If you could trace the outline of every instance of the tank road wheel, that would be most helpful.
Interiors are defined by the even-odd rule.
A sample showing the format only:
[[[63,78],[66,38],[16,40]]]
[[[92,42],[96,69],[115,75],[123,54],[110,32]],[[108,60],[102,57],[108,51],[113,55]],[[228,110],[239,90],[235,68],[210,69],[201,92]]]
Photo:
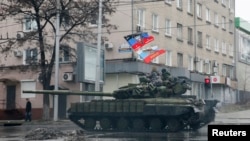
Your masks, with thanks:
[[[103,118],[100,120],[100,124],[103,130],[106,130],[111,128],[111,123],[110,119],[106,118]]]
[[[96,124],[96,120],[92,118],[87,118],[84,123],[85,123],[85,128],[88,129],[93,130],[94,129]]]
[[[134,122],[132,123],[133,125],[133,129],[137,131],[141,131],[145,130],[145,124],[143,120],[144,119],[135,119],[131,122]]]
[[[190,124],[190,127],[194,130],[196,130],[200,128],[200,122],[196,123]]]
[[[153,118],[152,120],[151,118],[150,124],[150,128],[154,131],[160,131],[163,125],[162,121],[158,118]]]
[[[208,123],[212,121],[214,121],[215,117],[215,112],[212,110],[211,110],[208,112],[207,119],[206,123]]]
[[[177,119],[169,119],[167,122],[167,127],[168,131],[173,132],[175,132],[181,129],[182,128],[182,124],[181,121],[180,121]]]
[[[118,130],[128,130],[129,126],[129,122],[128,119],[124,118],[120,118],[119,120],[118,118],[117,125]]]

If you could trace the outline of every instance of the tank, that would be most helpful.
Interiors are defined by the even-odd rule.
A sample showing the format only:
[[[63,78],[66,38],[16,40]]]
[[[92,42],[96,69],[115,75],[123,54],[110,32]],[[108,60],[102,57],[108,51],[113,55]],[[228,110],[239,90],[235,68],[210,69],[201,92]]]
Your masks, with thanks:
[[[196,130],[213,121],[215,117],[215,107],[218,102],[217,100],[207,100],[199,99],[195,96],[185,94],[187,90],[191,90],[189,78],[183,77],[173,77],[166,69],[162,69],[160,73],[154,70],[151,73],[139,75],[140,84],[129,84],[116,90],[111,93],[91,92],[83,92],[82,95],[105,96],[113,97],[110,99],[96,99],[86,102],[71,103],[70,109],[68,111],[69,119],[83,129],[88,130],[99,130],[122,131],[158,131],[175,132],[186,129],[192,130]]]

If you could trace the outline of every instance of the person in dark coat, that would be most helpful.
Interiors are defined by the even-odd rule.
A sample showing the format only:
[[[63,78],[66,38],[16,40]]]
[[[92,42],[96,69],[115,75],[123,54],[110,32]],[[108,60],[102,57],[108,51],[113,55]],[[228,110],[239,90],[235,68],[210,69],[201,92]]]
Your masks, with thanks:
[[[25,121],[31,121],[31,113],[32,105],[28,98],[25,100],[27,101],[26,104],[26,110],[25,117]]]

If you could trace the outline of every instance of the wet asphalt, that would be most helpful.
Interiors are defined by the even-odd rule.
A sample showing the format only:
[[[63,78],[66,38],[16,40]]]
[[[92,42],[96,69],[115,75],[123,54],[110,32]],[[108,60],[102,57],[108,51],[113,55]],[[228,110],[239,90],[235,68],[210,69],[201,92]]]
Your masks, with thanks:
[[[171,133],[165,134],[159,133],[118,133],[96,132],[98,133],[90,132],[86,133],[87,141],[93,141],[91,140],[100,141],[129,141],[166,141],[170,140],[172,141],[176,140],[181,141],[189,141],[193,140],[206,141],[207,139],[207,126],[204,127],[195,132],[187,132]],[[24,136],[30,131],[34,130],[38,128],[48,128],[52,129],[53,128],[62,131],[82,130],[82,129],[69,120],[60,120],[58,121],[40,121],[24,122],[19,126],[4,126],[0,124],[0,141],[25,141]],[[217,113],[216,116],[215,121],[209,124],[237,124],[246,125],[244,124],[250,125],[250,110],[241,111],[228,113]],[[46,141],[67,141],[64,139],[57,139],[55,140],[43,140]]]

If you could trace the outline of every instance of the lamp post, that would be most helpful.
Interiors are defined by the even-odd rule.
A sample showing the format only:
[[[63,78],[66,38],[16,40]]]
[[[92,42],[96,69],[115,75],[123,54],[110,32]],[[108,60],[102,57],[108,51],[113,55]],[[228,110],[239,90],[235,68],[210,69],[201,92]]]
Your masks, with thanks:
[[[100,91],[100,62],[101,46],[101,34],[102,18],[102,0],[99,0],[99,9],[98,24],[98,32],[97,47],[97,53],[96,66],[96,70],[95,85],[95,91]]]
[[[57,11],[56,16],[56,38],[55,45],[56,43],[55,54],[55,79],[54,90],[57,91],[58,89],[58,85],[59,69],[59,41],[60,37],[59,32],[60,24],[59,26],[60,22],[60,0],[57,0],[56,7]],[[54,121],[57,121],[58,119],[58,95],[54,95]]]

